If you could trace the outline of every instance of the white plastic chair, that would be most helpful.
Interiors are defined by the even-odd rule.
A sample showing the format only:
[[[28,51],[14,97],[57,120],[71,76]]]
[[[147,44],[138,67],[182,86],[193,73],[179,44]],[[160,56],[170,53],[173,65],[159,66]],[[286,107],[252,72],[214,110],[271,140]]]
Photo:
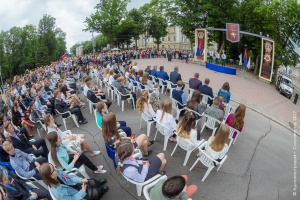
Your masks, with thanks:
[[[169,89],[170,95],[170,97],[172,97],[172,93],[173,89],[175,89],[177,86],[177,84],[173,84],[171,81],[167,80],[164,81],[167,83],[167,89]]]
[[[118,105],[121,105],[122,109],[122,113],[124,110],[124,101],[126,101],[126,99],[129,103],[129,100],[132,100],[134,109],[135,111],[135,102],[133,97],[130,93],[130,97],[128,98],[127,94],[125,95],[121,93],[121,92],[117,90],[117,97]],[[123,100],[122,97],[126,97],[127,98]]]
[[[63,117],[62,115],[62,119],[66,130],[68,130],[66,124],[66,119],[71,118],[75,121],[74,122],[79,129],[79,123],[78,125],[77,119],[75,114],[71,114],[71,112],[69,111],[63,112],[65,113],[60,113],[56,108],[55,110],[59,115],[68,114],[68,117]]]
[[[42,120],[34,121],[32,119],[31,113],[29,116],[29,120],[33,123],[35,124],[39,123],[46,132],[46,128],[45,124],[44,124],[40,121]],[[41,135],[38,127],[36,125],[37,131],[38,132],[40,139],[41,137]]]
[[[185,108],[186,104],[182,104],[175,99],[174,98],[170,98],[172,99],[172,106],[176,111],[176,119],[180,119],[179,118],[181,111],[185,110]],[[182,108],[179,108],[179,106],[182,106]]]
[[[219,162],[213,159],[203,148],[206,145],[207,141],[203,142],[205,143],[202,143],[200,147],[199,146],[200,155],[197,159],[193,165],[190,169],[190,171],[192,170],[199,161],[201,161],[201,163],[205,166],[209,168],[202,179],[203,182],[207,177],[211,171],[215,166],[214,164],[215,162],[216,166],[220,166],[217,169],[218,172],[219,170],[227,158],[227,155],[225,155],[221,162]]]
[[[150,189],[154,187],[158,182],[158,181],[162,180],[166,181],[167,180],[167,176],[165,175],[164,175],[160,177],[151,183],[148,184],[144,186],[143,191],[144,196],[146,199],[147,200],[152,200],[150,199],[150,195],[149,193]]]
[[[185,110],[188,112],[191,112],[195,114],[196,120],[196,126],[197,128],[198,123],[204,114],[204,112],[201,114],[193,110],[186,107],[185,106]]]
[[[93,106],[97,104],[98,103],[93,103],[92,101],[87,98],[87,100],[89,104],[90,115],[91,114],[93,113],[92,109],[93,111]]]
[[[230,114],[234,114],[235,112],[235,110],[229,103],[225,108],[224,120],[228,119],[227,118]]]
[[[230,146],[236,142],[237,138],[240,134],[241,132],[238,130],[234,128],[229,126],[230,131],[229,138],[230,141],[228,146],[229,146],[230,149]],[[236,132],[236,135],[234,139],[233,136],[235,134]]]
[[[50,189],[50,187],[48,187],[48,190],[52,199],[54,200],[58,200],[52,193]]]
[[[161,177],[161,175],[159,174],[156,175],[150,179],[144,182],[140,183],[130,179],[127,177],[122,173],[121,173],[124,178],[129,182],[135,185],[136,185],[137,195],[140,196],[142,195],[142,191],[143,187],[144,186]]]
[[[209,100],[213,100],[214,99],[209,96],[204,94],[201,94],[202,98],[201,103],[202,107],[204,105],[206,108],[209,103],[208,102]]]
[[[167,86],[168,85],[164,85],[164,80],[160,78],[156,78],[158,79],[159,86],[161,86],[162,87],[161,92],[161,94],[163,94],[165,90],[165,89]]]
[[[208,128],[213,130],[212,135],[214,135],[218,127],[218,125],[222,124],[221,123],[220,121],[212,117],[205,114],[204,113],[203,122],[202,128],[201,131],[201,135],[205,127],[209,127]]]
[[[157,134],[159,131],[163,136],[164,134],[164,143],[163,150],[166,151],[167,146],[169,138],[171,135],[166,134],[165,132],[170,131],[171,131],[171,129],[163,125],[156,119],[155,122],[156,120],[156,125],[157,129],[154,139],[155,142]]]
[[[134,86],[133,82],[134,83],[135,82],[136,84],[136,81],[134,81],[129,78],[127,79],[129,83],[129,87],[131,88],[133,92],[135,92],[137,88],[137,86]]]
[[[149,138],[150,134],[151,126],[155,121],[153,120],[149,120],[147,119],[152,118],[150,115],[144,112],[144,113],[141,114],[140,129],[141,129],[143,119],[147,124],[147,135]]]
[[[47,187],[43,180],[38,180],[35,178],[34,177],[28,178],[22,176],[16,171],[15,171],[18,176],[25,181],[28,181],[35,186],[37,186],[33,183],[38,183],[39,184],[46,189],[47,189]]]
[[[106,87],[107,96],[110,97],[110,95],[111,91],[110,93],[111,88],[108,82],[106,81],[104,81],[105,89]]]
[[[195,90],[196,89],[188,88],[189,95],[188,96],[188,100],[190,100],[191,99],[193,94]]]
[[[73,144],[68,143],[70,144],[66,145],[70,148],[72,148],[72,149],[77,151],[81,153],[82,153],[81,146],[77,146]],[[67,130],[62,133],[69,135],[73,135],[72,134],[71,130]]]
[[[74,172],[76,174],[78,171],[84,178],[89,179],[91,178],[87,175],[87,174],[85,170],[84,164],[82,165],[78,168],[73,168],[69,171],[65,170],[64,171],[68,173],[70,172]],[[48,157],[48,162],[54,166],[56,166],[52,158],[51,153],[52,152],[49,152]]]
[[[186,156],[184,161],[183,166],[186,166],[186,162],[187,163],[191,153],[192,153],[192,151],[201,145],[204,141],[204,139],[201,139],[203,140],[197,142],[197,144],[192,143],[192,142],[187,139],[184,139],[179,136],[178,135],[177,133],[177,143],[172,152],[171,156],[173,156],[174,153],[178,146],[180,146],[183,150],[187,151]]]

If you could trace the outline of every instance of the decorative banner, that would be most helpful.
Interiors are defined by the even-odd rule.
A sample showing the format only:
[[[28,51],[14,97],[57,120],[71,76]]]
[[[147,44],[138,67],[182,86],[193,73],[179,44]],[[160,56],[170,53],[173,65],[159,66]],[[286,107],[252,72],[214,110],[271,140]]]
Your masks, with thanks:
[[[201,61],[205,62],[207,59],[207,30],[205,29],[196,29],[195,32],[195,52],[194,61],[197,62],[198,60]]]
[[[234,42],[239,42],[240,40],[239,24],[227,23],[226,24],[226,39],[230,41],[231,42],[236,43]]]
[[[273,40],[262,38],[262,42],[261,59],[261,63],[260,68],[259,77],[268,81],[271,82],[272,78],[273,69],[274,61],[274,56],[275,44]]]

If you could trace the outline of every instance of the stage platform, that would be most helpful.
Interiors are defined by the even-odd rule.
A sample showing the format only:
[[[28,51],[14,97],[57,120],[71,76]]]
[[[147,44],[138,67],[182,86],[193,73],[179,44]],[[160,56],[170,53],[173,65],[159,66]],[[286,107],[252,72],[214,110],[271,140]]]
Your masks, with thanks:
[[[218,65],[211,63],[206,62],[206,68],[211,70],[214,71],[226,74],[235,75],[236,75],[236,70],[235,68],[225,67],[227,66],[223,67],[225,66]]]

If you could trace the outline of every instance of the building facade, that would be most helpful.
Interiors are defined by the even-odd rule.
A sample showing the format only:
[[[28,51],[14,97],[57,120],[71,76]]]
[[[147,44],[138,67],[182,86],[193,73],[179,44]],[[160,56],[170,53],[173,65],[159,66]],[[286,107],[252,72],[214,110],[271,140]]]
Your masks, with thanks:
[[[177,26],[171,26],[167,28],[167,32],[168,32],[166,36],[161,38],[161,44],[159,44],[159,49],[164,50],[186,50],[191,51],[191,43],[189,39],[181,32],[181,27]],[[146,37],[146,34],[141,34],[137,44],[139,49],[140,48],[146,48],[157,49],[157,45],[158,44],[154,43],[155,39],[151,37]]]

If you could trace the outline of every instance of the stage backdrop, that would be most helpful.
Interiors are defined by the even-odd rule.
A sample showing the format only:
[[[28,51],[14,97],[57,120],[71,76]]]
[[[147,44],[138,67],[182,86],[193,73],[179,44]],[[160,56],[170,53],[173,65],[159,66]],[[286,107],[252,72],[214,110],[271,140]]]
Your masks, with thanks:
[[[195,29],[195,51],[194,62],[197,62],[199,60],[204,64],[206,62],[207,58],[207,30],[205,29]]]
[[[262,38],[262,42],[261,59],[261,63],[260,68],[259,77],[268,81],[271,82],[272,78],[273,67],[274,63],[274,55],[275,43],[273,40]]]

